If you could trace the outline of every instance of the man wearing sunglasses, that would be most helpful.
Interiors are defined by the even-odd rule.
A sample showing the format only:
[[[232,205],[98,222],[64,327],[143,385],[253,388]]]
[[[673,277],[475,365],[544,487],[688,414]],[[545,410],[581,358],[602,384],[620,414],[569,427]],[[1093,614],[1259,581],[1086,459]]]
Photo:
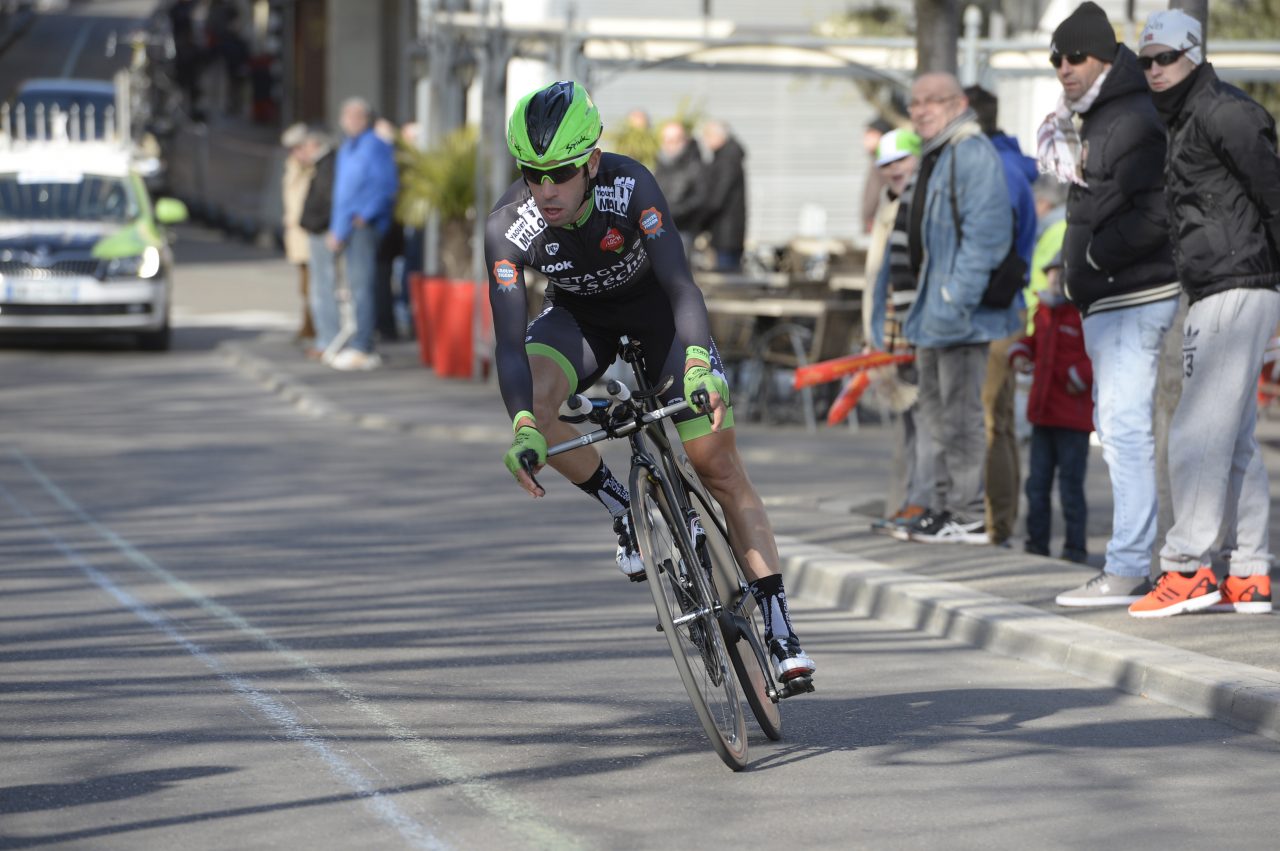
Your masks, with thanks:
[[[1154,104],[1169,128],[1166,186],[1178,272],[1189,301],[1182,352],[1182,393],[1171,424],[1169,454],[1174,521],[1160,552],[1161,573],[1155,589],[1128,609],[1136,617],[1159,617],[1204,609],[1252,613],[1271,612],[1268,480],[1255,437],[1257,376],[1266,347],[1280,319],[1280,165],[1274,119],[1242,91],[1219,80],[1211,65],[1204,62],[1200,22],[1180,10],[1152,13],[1140,37],[1140,62],[1153,93]],[[1229,573],[1219,584],[1208,558],[1225,521],[1232,521]]]
[[[487,221],[485,250],[496,343],[496,372],[515,436],[503,462],[522,487],[535,498],[545,495],[519,462],[524,451],[533,450],[539,458],[534,473],[547,463],[547,446],[580,436],[576,428],[557,419],[562,401],[591,387],[614,361],[620,335],[642,342],[650,380],[657,386],[669,375],[677,378],[661,397],[667,404],[703,388],[709,393],[709,412],[689,410],[673,417],[684,447],[699,477],[724,510],[732,544],[763,614],[766,638],[779,680],[811,676],[815,668],[791,627],[773,533],[761,499],[748,478],[734,438],[732,406],[719,355],[710,336],[706,305],[692,275],[668,204],[651,172],[634,160],[597,149],[603,128],[598,110],[584,89],[573,82],[557,82],[520,99],[509,120],[507,142],[522,175],[497,202]],[[551,466],[607,509],[618,537],[617,565],[633,581],[644,579],[643,565],[628,524],[629,493],[591,446],[550,458]],[[524,269],[538,269],[548,280],[546,303],[535,319],[527,323]]]
[[[1081,310],[1086,349],[1094,368],[1095,427],[1111,477],[1114,506],[1111,538],[1107,545],[1104,570],[1084,584],[1056,596],[1057,604],[1067,606],[1128,606],[1151,590],[1150,579],[1158,508],[1156,449],[1153,427],[1155,390],[1163,340],[1177,314],[1179,289],[1172,260],[1163,190],[1163,165],[1166,149],[1165,133],[1133,51],[1118,42],[1105,12],[1093,2],[1084,2],[1054,32],[1049,56],[1064,91],[1057,107],[1041,127],[1037,140],[1041,169],[1070,185],[1063,253],[1067,297]]]

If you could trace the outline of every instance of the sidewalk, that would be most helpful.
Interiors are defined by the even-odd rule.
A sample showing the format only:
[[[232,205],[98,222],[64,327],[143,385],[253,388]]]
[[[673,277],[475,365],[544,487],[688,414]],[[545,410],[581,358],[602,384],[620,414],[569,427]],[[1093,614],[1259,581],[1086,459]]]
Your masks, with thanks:
[[[1096,570],[997,547],[932,546],[900,543],[868,532],[885,480],[889,454],[888,430],[806,432],[749,425],[739,428],[739,442],[778,533],[789,589],[813,602],[879,618],[1061,670],[1280,740],[1280,617],[1204,613],[1146,622],[1131,618],[1123,609],[1068,610],[1052,604],[1054,594],[1087,580]],[[308,415],[431,441],[445,439],[491,443],[497,453],[511,436],[495,384],[442,379],[418,365],[414,343],[383,345],[386,366],[372,373],[341,373],[303,359],[283,333],[223,344],[221,351],[227,361]],[[1102,553],[1111,510],[1105,467],[1094,451],[1089,478],[1091,553]],[[1280,424],[1264,418],[1259,423],[1259,441],[1280,447]],[[1280,455],[1268,448],[1269,470],[1280,470]]]

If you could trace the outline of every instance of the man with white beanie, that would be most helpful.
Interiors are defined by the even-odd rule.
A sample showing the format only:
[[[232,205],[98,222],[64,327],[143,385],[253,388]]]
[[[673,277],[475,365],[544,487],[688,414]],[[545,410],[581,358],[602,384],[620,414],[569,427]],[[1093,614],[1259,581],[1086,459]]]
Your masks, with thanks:
[[[1258,613],[1271,612],[1268,535],[1269,495],[1267,478],[1254,433],[1257,411],[1256,384],[1265,348],[1280,319],[1280,168],[1273,117],[1240,90],[1220,81],[1204,57],[1200,22],[1180,10],[1153,12],[1141,34],[1139,62],[1170,135],[1165,181],[1175,259],[1190,306],[1185,323],[1182,394],[1171,425],[1169,452],[1174,521],[1160,552],[1161,575],[1154,590],[1128,608],[1134,617],[1159,617],[1205,609]],[[1219,583],[1209,565],[1210,553],[1224,531],[1235,540],[1228,575]]]

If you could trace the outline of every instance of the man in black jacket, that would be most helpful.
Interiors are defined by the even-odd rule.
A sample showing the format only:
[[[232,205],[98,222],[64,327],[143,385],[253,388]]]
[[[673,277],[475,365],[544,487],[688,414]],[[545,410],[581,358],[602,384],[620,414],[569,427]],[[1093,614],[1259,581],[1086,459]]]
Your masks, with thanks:
[[[711,153],[711,160],[706,172],[705,202],[703,228],[710,232],[711,245],[716,255],[716,272],[740,272],[744,248],[746,220],[746,185],[744,165],[745,151],[723,122],[709,120],[702,129],[702,141]]]
[[[696,142],[691,139],[684,125],[679,120],[671,120],[662,125],[659,132],[659,147],[653,174],[669,204],[674,226],[678,229],[685,244],[685,254],[689,255],[693,236],[697,233],[702,213],[704,164]]]
[[[1168,236],[1162,170],[1166,147],[1164,128],[1153,105],[1134,52],[1116,42],[1114,30],[1100,6],[1085,1],[1060,25],[1053,35],[1050,58],[1063,89],[1063,98],[1039,131],[1038,142],[1041,167],[1071,185],[1067,205],[1067,226],[1063,248],[1067,295],[1082,312],[1086,348],[1094,368],[1095,425],[1110,472],[1114,501],[1113,526],[1103,571],[1082,586],[1056,596],[1059,606],[1129,606],[1148,592],[1157,516],[1156,460],[1153,427],[1154,393],[1162,340],[1175,319],[1179,293]]]
[[[330,226],[336,159],[336,153],[329,138],[321,130],[309,130],[302,154],[314,164],[314,173],[304,202],[299,224],[307,232],[310,255],[309,303],[315,330],[314,343],[307,351],[308,358],[319,360],[338,335],[341,323],[336,290],[337,284],[336,256],[325,240]]]
[[[1190,303],[1183,341],[1183,390],[1171,425],[1169,454],[1174,520],[1159,556],[1162,573],[1153,591],[1128,609],[1136,617],[1159,617],[1204,609],[1257,613],[1271,612],[1268,533],[1269,497],[1267,477],[1255,438],[1257,377],[1266,347],[1280,319],[1280,163],[1275,122],[1263,108],[1238,89],[1219,81],[1212,66],[1204,63],[1200,22],[1180,10],[1153,12],[1141,36],[1141,60],[1158,111],[1169,127],[1166,189],[1178,270]],[[1219,583],[1209,566],[1210,552],[1225,522],[1233,522],[1226,530],[1234,539],[1228,575]]]

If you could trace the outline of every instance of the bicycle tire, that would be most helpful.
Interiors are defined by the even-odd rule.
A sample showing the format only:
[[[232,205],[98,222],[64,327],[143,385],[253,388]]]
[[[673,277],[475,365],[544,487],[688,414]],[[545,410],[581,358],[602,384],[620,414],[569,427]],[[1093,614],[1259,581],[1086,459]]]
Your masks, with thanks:
[[[637,466],[631,473],[631,519],[661,627],[694,710],[719,757],[733,770],[741,770],[747,763],[746,725],[735,672],[728,655],[718,619],[710,606],[708,581],[698,565],[693,572],[683,571],[679,531],[685,519],[669,505],[659,484],[649,476],[647,468]],[[675,621],[699,610],[703,613],[677,626]]]
[[[738,678],[743,695],[759,727],[769,739],[776,741],[782,738],[783,724],[780,705],[769,696],[770,688],[776,688],[771,674],[757,605],[746,586],[745,578],[727,540],[721,533],[716,514],[700,492],[690,488],[691,502],[701,517],[718,596],[728,610],[732,610],[743,600],[740,623],[722,623],[726,648]]]

